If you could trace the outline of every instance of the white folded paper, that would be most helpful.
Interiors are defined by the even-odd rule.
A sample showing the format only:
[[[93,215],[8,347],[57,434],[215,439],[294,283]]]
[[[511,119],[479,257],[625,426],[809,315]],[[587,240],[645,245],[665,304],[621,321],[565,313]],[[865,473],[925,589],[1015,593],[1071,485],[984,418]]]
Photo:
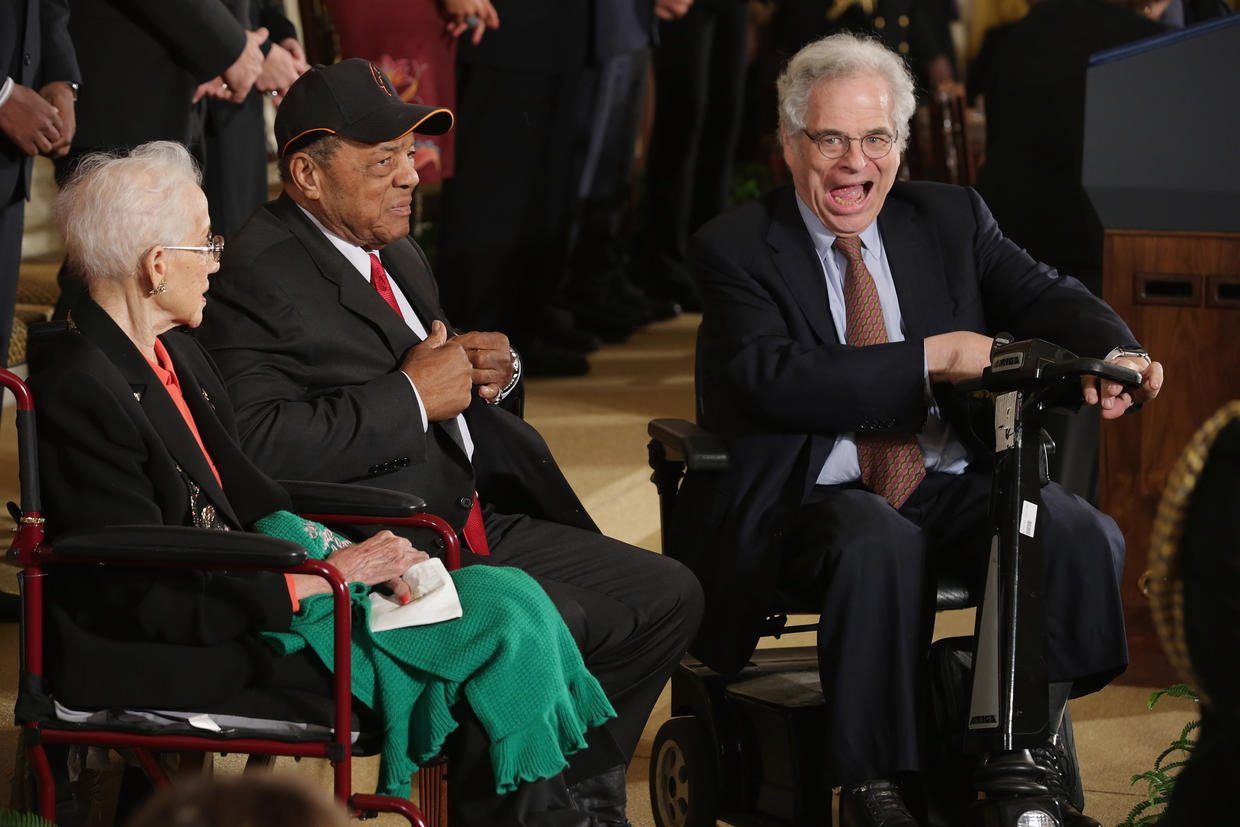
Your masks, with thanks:
[[[404,627],[430,624],[461,617],[463,610],[454,583],[441,560],[433,557],[412,566],[401,576],[410,587],[413,599],[410,603],[402,605],[394,598],[374,593],[370,594],[371,603],[370,626],[372,631],[377,632]]]

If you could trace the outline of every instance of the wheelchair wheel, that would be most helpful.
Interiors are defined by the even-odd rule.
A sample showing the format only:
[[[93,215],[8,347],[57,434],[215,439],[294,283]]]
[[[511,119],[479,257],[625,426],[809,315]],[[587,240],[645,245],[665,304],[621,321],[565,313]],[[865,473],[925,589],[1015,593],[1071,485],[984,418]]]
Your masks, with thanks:
[[[717,783],[715,761],[706,728],[695,715],[673,717],[661,726],[654,739],[649,777],[651,805],[656,827],[714,827],[716,820]]]

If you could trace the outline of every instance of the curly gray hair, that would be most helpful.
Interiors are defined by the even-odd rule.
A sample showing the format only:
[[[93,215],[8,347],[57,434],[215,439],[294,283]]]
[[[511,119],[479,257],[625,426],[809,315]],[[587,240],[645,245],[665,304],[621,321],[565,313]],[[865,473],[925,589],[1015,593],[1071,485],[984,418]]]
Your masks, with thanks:
[[[903,59],[877,40],[845,33],[829,36],[809,44],[793,56],[777,81],[780,121],[785,133],[791,135],[804,129],[810,94],[817,83],[822,80],[854,77],[863,74],[877,74],[885,79],[891,92],[891,120],[897,135],[897,150],[903,152],[907,144],[910,122],[916,107],[913,79]]]

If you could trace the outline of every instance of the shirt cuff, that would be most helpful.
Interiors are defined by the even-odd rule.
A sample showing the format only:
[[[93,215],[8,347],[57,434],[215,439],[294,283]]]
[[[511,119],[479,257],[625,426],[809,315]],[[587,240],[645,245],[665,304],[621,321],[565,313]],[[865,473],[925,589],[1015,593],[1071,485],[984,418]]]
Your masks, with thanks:
[[[8,100],[12,93],[15,83],[11,77],[6,76],[2,85],[0,85],[0,107],[2,107]]]
[[[423,432],[429,431],[429,423],[427,414],[415,384],[408,374],[401,371],[406,378],[412,390],[419,409]]]
[[[1104,357],[1104,361],[1109,361],[1119,356],[1129,356],[1143,358],[1146,362],[1147,367],[1152,364],[1152,359],[1143,349],[1130,347],[1115,347]]]

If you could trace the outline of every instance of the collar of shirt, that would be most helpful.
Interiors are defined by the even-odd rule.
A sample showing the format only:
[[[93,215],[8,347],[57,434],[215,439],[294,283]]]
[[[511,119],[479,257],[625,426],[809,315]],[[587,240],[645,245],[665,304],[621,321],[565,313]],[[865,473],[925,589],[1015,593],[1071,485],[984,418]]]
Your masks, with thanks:
[[[346,241],[330,231],[311,213],[298,204],[299,208],[325,237],[358,271],[369,284],[371,278],[370,254],[359,246]],[[390,278],[389,282],[407,325],[422,339],[426,338],[428,333],[419,315],[414,309],[395,279]]]

